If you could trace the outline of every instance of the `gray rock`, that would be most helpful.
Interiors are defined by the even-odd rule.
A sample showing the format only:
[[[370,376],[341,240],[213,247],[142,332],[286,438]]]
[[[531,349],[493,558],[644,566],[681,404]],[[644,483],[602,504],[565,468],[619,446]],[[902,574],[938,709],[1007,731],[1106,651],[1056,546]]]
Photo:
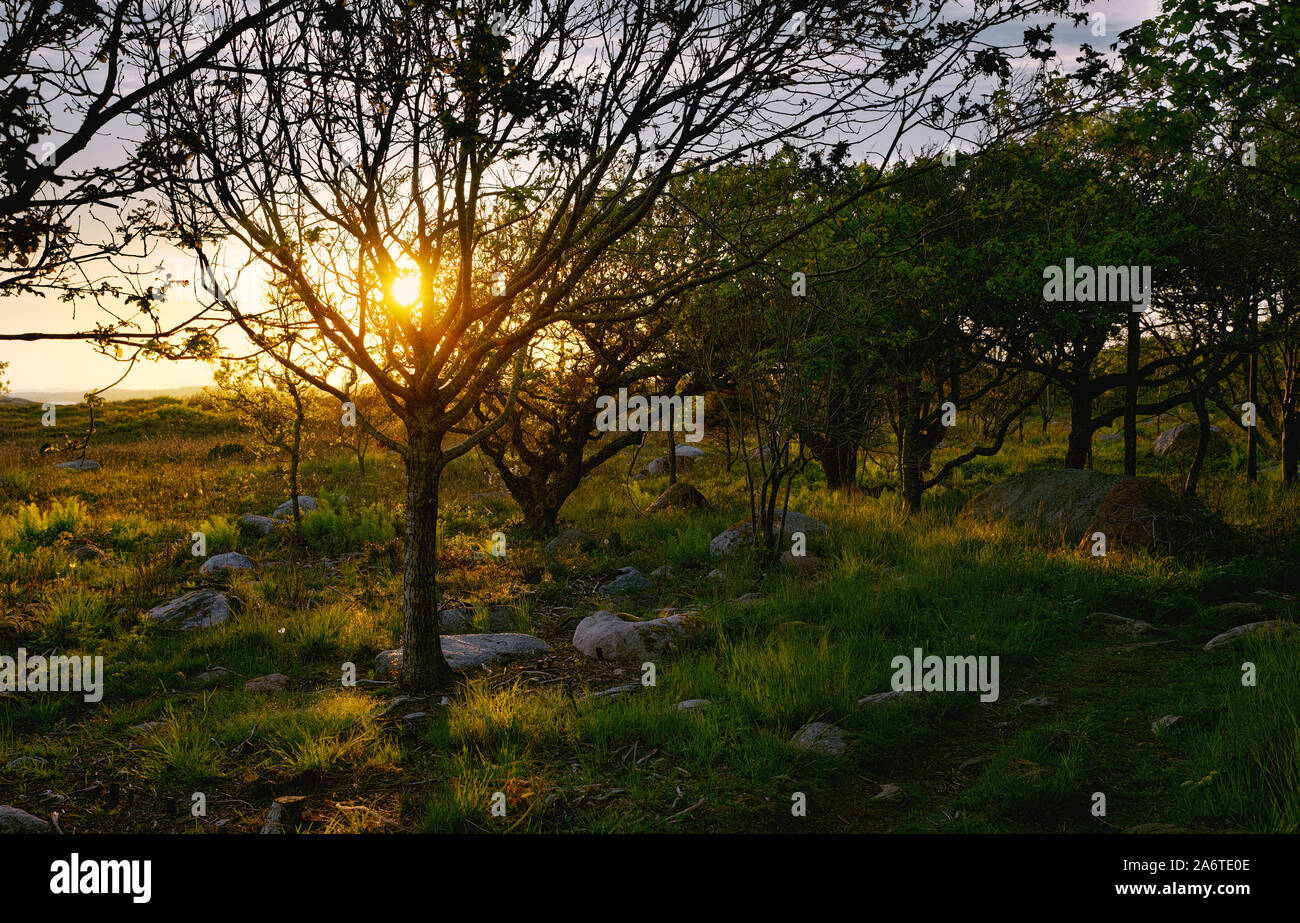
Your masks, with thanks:
[[[675,454],[680,458],[688,458],[695,459],[703,457],[705,454],[704,450],[696,446],[689,444],[678,444],[675,448]]]
[[[81,471],[92,471],[97,470],[101,467],[98,462],[88,459],[80,459],[58,463],[55,467],[63,469]]]
[[[448,609],[440,611],[440,629],[442,634],[465,634],[474,632],[472,619],[468,613],[461,609]]]
[[[691,485],[684,482],[680,482],[670,485],[643,512],[649,513],[672,509],[694,509],[708,506],[708,500],[700,491]]]
[[[739,521],[712,539],[710,543],[710,554],[715,557],[730,555],[743,547],[752,547],[753,531],[752,523],[748,519]],[[829,532],[829,526],[795,510],[777,511],[772,527],[774,533],[782,531],[787,537],[795,532],[803,532],[807,534],[823,534]]]
[[[206,669],[190,679],[189,684],[194,687],[203,687],[217,684],[229,678],[232,674],[230,670],[221,666],[214,666]]]
[[[239,522],[251,531],[259,532],[263,535],[270,535],[282,522],[272,517],[253,514],[246,514],[241,516]]]
[[[1159,735],[1161,731],[1171,726],[1181,720],[1183,716],[1168,714],[1152,722],[1151,727],[1153,734]]]
[[[1155,627],[1146,622],[1105,612],[1093,612],[1090,617],[1093,621],[1112,633],[1136,637],[1155,632]]]
[[[766,597],[761,593],[755,592],[751,592],[742,595],[734,600],[733,604],[744,606],[752,605],[763,601]]]
[[[654,583],[648,578],[633,567],[628,566],[621,569],[618,577],[601,587],[602,592],[617,594],[648,592],[654,590]]]
[[[1160,457],[1175,457],[1190,456],[1195,453],[1199,441],[1200,429],[1198,424],[1189,422],[1176,425],[1161,433],[1153,442],[1153,453]],[[1210,438],[1207,453],[1209,457],[1223,456],[1230,451],[1231,446],[1223,432],[1219,427],[1211,425],[1210,430]]]
[[[642,663],[651,656],[672,651],[686,637],[695,613],[677,613],[646,621],[627,621],[610,611],[599,611],[579,622],[572,641],[576,649],[590,660],[628,660]]]
[[[100,560],[106,557],[106,553],[98,547],[89,543],[85,543],[77,546],[71,549],[70,553],[77,561],[85,563]]]
[[[874,801],[882,801],[889,802],[901,800],[904,796],[904,792],[900,786],[894,783],[887,783],[882,786],[880,791],[871,799]]]
[[[489,609],[489,630],[493,632],[508,632],[515,630],[517,618],[515,610],[507,606],[494,606]]]
[[[444,637],[440,639],[444,656],[453,670],[465,671],[514,658],[537,656],[551,650],[550,646],[540,639],[529,635],[514,633],[497,633],[493,634],[469,634]],[[402,649],[381,652],[375,659],[376,673],[387,678],[396,678],[400,673],[402,661]]]
[[[29,755],[24,755],[10,761],[4,765],[4,772],[20,772],[25,769],[34,770],[38,770],[42,768],[46,765],[46,760],[40,757]]]
[[[1001,520],[1050,532],[1062,532],[1067,540],[1074,542],[1085,534],[1107,493],[1124,478],[1118,475],[1083,469],[1045,469],[1027,472],[989,487],[971,499],[967,509],[974,518],[984,520]]]
[[[547,553],[552,554],[579,549],[590,544],[594,544],[597,540],[593,534],[580,528],[571,528],[563,531],[547,542],[544,548]]]
[[[189,630],[216,625],[226,621],[230,614],[232,596],[210,588],[193,591],[155,608],[146,613],[146,617],[169,628]]]
[[[706,579],[715,580],[721,580],[725,579],[725,573],[721,570],[715,568],[709,572]]]
[[[1058,700],[1052,696],[1036,696],[1028,699],[1021,703],[1022,708],[1025,706],[1043,708],[1054,706]]]
[[[650,476],[666,475],[670,473],[669,456],[665,454],[654,459],[645,466],[644,473]],[[677,468],[678,473],[689,471],[693,465],[695,457],[688,455],[684,456],[678,451]]]
[[[250,570],[255,569],[255,562],[243,554],[236,552],[228,552],[209,557],[200,568],[200,574],[209,575],[219,570]]]
[[[674,705],[674,709],[679,712],[689,712],[701,709],[706,708],[712,705],[712,701],[705,699],[692,699],[679,702]]]
[[[17,834],[50,833],[52,828],[48,822],[21,809],[6,805],[0,805],[0,834]]]
[[[278,506],[271,514],[273,518],[281,519],[292,516],[293,506],[292,500],[287,500]],[[305,512],[317,509],[318,505],[317,501],[313,498],[305,495],[299,495],[297,499],[300,511]]]
[[[1294,623],[1282,620],[1266,620],[1239,626],[1229,630],[1213,638],[1203,646],[1203,650],[1208,651],[1233,643],[1245,637],[1284,637],[1296,635],[1296,627]]]
[[[594,693],[592,697],[599,698],[617,698],[624,695],[640,693],[644,688],[641,683],[630,683],[613,687]]]
[[[843,754],[847,748],[842,729],[832,724],[824,722],[811,722],[806,724],[797,731],[791,740],[792,744],[800,749],[834,755]]]
[[[285,691],[291,679],[286,674],[274,673],[247,681],[243,688],[245,692],[251,692],[264,693]]]

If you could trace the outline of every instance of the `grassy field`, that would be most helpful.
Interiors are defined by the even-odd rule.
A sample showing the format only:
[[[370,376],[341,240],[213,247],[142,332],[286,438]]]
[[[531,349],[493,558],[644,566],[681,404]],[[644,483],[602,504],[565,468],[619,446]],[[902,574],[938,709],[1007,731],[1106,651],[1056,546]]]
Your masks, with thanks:
[[[107,405],[90,456],[104,465],[95,473],[58,470],[38,450],[50,438],[37,409],[0,409],[0,651],[101,653],[108,673],[104,700],[89,705],[78,694],[28,693],[0,697],[0,800],[82,832],[257,832],[275,796],[307,795],[309,829],[320,832],[619,831],[1117,832],[1152,823],[1203,831],[1296,832],[1300,823],[1300,642],[1251,640],[1205,653],[1201,645],[1225,628],[1223,603],[1246,603],[1285,619],[1300,614],[1298,493],[1281,490],[1273,470],[1248,487],[1239,453],[1211,465],[1201,494],[1209,506],[1247,536],[1242,553],[1203,562],[1134,555],[1084,556],[1059,537],[970,519],[964,502],[987,483],[1060,460],[1065,430],[1033,428],[994,459],[970,464],[909,520],[893,496],[832,499],[815,465],[794,483],[790,506],[830,524],[809,546],[824,562],[815,574],[709,557],[709,539],[748,512],[740,468],[727,472],[719,445],[686,477],[712,501],[707,510],[643,515],[667,478],[625,481],[626,459],[604,466],[565,507],[563,518],[602,537],[595,550],[553,557],[515,531],[519,513],[475,457],[461,459],[448,477],[441,512],[444,599],[472,609],[486,631],[489,606],[511,606],[517,628],[548,640],[552,654],[475,674],[449,699],[396,704],[388,684],[340,685],[345,662],[369,679],[375,653],[400,645],[400,465],[382,452],[361,475],[349,454],[327,452],[305,463],[303,491],[327,502],[305,518],[301,535],[252,536],[237,526],[242,513],[267,514],[288,495],[275,465],[213,449],[242,439],[234,421],[194,404],[161,399]],[[704,628],[687,649],[658,662],[657,685],[617,698],[592,693],[640,679],[639,669],[585,661],[570,644],[576,623],[594,610],[627,605],[599,594],[598,584],[629,563],[647,574],[667,564],[673,572],[633,614],[647,617],[668,606],[700,611]],[[1000,656],[1001,697],[985,705],[973,694],[929,694],[860,708],[860,697],[889,689],[891,659],[921,646],[927,653]],[[222,626],[183,633],[162,631],[141,618],[149,608],[202,585],[231,586],[244,606]],[[202,578],[188,538],[197,529],[209,534],[209,553],[237,548],[262,565],[255,574]],[[792,747],[795,730],[816,719],[845,729],[849,750],[838,757]],[[1156,625],[1153,639],[1109,636],[1089,615],[1102,610]],[[1140,470],[1176,485],[1182,470],[1153,457],[1144,438]],[[284,692],[243,692],[245,681],[274,672],[292,677]],[[1119,471],[1121,443],[1098,443],[1096,468]],[[78,432],[85,411],[60,409],[60,431]],[[509,535],[505,559],[484,554],[496,529]],[[81,562],[69,552],[84,542],[103,549],[103,559]],[[1258,685],[1241,684],[1244,661],[1256,664]],[[709,699],[710,707],[678,712],[684,699]],[[1157,734],[1151,723],[1168,714],[1182,719]],[[505,793],[505,816],[493,814],[494,793]],[[876,799],[884,785],[898,785],[901,797]],[[806,797],[806,816],[793,814],[796,792]],[[201,791],[207,816],[189,810]]]

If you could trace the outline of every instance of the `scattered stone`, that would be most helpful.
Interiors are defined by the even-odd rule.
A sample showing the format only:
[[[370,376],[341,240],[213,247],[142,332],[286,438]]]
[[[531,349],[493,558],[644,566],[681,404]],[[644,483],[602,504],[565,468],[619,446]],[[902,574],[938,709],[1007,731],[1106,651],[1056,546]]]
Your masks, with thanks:
[[[677,444],[675,448],[675,454],[680,458],[684,458],[697,459],[705,456],[704,450],[696,446],[688,444]]]
[[[186,594],[149,611],[146,617],[169,628],[189,630],[222,624],[230,615],[232,597],[225,593],[211,589],[200,589]]]
[[[1146,550],[1154,553],[1173,554],[1205,552],[1220,546],[1231,535],[1226,526],[1216,521],[1194,499],[1177,496],[1161,482],[1147,476],[1122,479],[1105,496],[1079,542],[1079,550],[1089,551],[1092,541],[1091,536],[1099,532],[1106,536],[1106,550]]]
[[[1292,636],[1296,634],[1296,628],[1295,623],[1282,620],[1266,620],[1239,626],[1229,630],[1213,638],[1203,646],[1203,651],[1209,651],[1232,643],[1246,637],[1268,637],[1275,638]]]
[[[293,508],[293,504],[292,500],[286,500],[275,509],[271,515],[274,519],[281,519],[292,516]],[[314,498],[304,495],[299,495],[297,498],[300,512],[307,512],[318,508],[318,503]]]
[[[712,539],[710,543],[710,554],[715,557],[730,555],[743,547],[752,547],[754,531],[750,520],[744,519],[734,524]],[[807,534],[823,534],[828,532],[829,528],[826,524],[794,510],[786,510],[775,513],[772,529],[773,533],[783,532],[787,537],[797,531]]]
[[[649,462],[643,470],[646,475],[651,476],[668,475],[670,471],[669,456],[665,455],[656,458]],[[678,452],[677,471],[681,473],[691,469],[695,460],[693,456],[683,456]]]
[[[489,609],[489,630],[493,632],[506,632],[513,631],[516,626],[516,614],[513,608],[505,606],[494,606]]]
[[[77,546],[71,549],[70,553],[77,561],[85,563],[100,560],[106,557],[106,553],[95,544],[86,543]]]
[[[1199,444],[1200,428],[1198,424],[1189,422],[1176,425],[1158,435],[1153,444],[1153,453],[1159,457],[1193,457]],[[1220,427],[1211,425],[1207,457],[1217,457],[1225,455],[1231,450],[1230,444]]]
[[[633,567],[629,566],[621,568],[619,576],[601,588],[603,592],[615,594],[622,594],[648,592],[654,589],[654,583],[648,578]]]
[[[834,755],[843,754],[847,748],[842,729],[832,724],[824,722],[809,722],[799,729],[791,740],[792,744],[800,749]]]
[[[1098,442],[1113,442],[1122,441],[1124,437],[1123,432],[1119,433],[1109,433],[1100,435],[1096,437]]]
[[[655,580],[668,580],[673,579],[675,575],[670,566],[665,564],[651,572],[650,577]]]
[[[189,685],[196,687],[202,687],[217,684],[227,679],[232,675],[231,671],[224,667],[219,666],[209,668],[198,674],[189,681]]]
[[[1055,705],[1057,701],[1056,697],[1048,696],[1039,696],[1028,699],[1021,703],[1022,706],[1039,707],[1050,707]]]
[[[562,552],[587,548],[596,544],[598,540],[595,535],[583,529],[577,528],[571,528],[563,531],[553,538],[543,548],[549,554],[556,554]]]
[[[1103,629],[1111,633],[1138,637],[1155,631],[1155,627],[1146,622],[1105,612],[1093,612],[1090,617],[1095,623],[1100,623]]]
[[[1096,513],[1109,491],[1124,478],[1118,475],[1082,469],[1040,469],[1021,474],[989,487],[971,499],[967,509],[973,517],[983,520],[1005,520],[1016,525],[1035,528],[1049,532],[1061,532],[1069,542],[1077,541],[1085,532]]]
[[[711,701],[706,699],[692,699],[675,703],[674,710],[681,712],[688,712],[708,707],[712,705]]]
[[[452,669],[460,671],[470,670],[509,659],[539,655],[551,650],[550,646],[540,639],[529,635],[514,633],[495,633],[491,634],[467,634],[444,637],[440,639],[444,656]],[[396,679],[400,674],[402,662],[402,649],[379,652],[374,661],[376,674],[391,679]]]
[[[649,513],[673,509],[689,509],[709,506],[707,499],[698,489],[684,482],[678,482],[669,486],[644,512]]]
[[[1182,716],[1169,714],[1161,717],[1152,722],[1151,727],[1153,734],[1159,735],[1162,730],[1173,725],[1182,719]]]
[[[723,571],[715,568],[709,572],[706,579],[715,580],[721,580],[725,579],[725,575]]]
[[[474,628],[471,616],[463,609],[447,609],[440,612],[440,633],[445,634],[465,634],[473,632]]]
[[[646,621],[628,621],[609,611],[598,611],[580,622],[574,633],[573,644],[586,658],[597,660],[630,660],[640,663],[653,655],[672,651],[685,639],[694,618],[694,613],[677,613]]]
[[[252,514],[241,515],[239,522],[251,532],[257,532],[263,535],[270,535],[281,522],[281,521],[271,517]]]
[[[630,683],[613,687],[594,693],[592,697],[601,698],[617,698],[629,694],[639,693],[645,687],[640,683]]]
[[[63,469],[81,471],[92,471],[97,470],[101,467],[98,462],[88,459],[80,459],[58,463],[54,466]]]
[[[860,708],[895,700],[910,695],[917,695],[921,694],[921,690],[891,690],[867,695],[858,700],[857,705]]]
[[[250,570],[255,569],[255,562],[243,554],[236,552],[228,552],[209,557],[200,568],[200,574],[209,575],[219,570]]]
[[[243,687],[245,692],[255,692],[259,693],[280,692],[287,688],[290,678],[286,674],[274,673],[250,680]]]
[[[52,832],[48,822],[21,809],[6,805],[0,805],[0,834],[35,834]]]
[[[901,800],[905,797],[905,793],[899,785],[892,783],[887,783],[881,786],[881,790],[871,799],[874,801],[880,801],[889,802]]]

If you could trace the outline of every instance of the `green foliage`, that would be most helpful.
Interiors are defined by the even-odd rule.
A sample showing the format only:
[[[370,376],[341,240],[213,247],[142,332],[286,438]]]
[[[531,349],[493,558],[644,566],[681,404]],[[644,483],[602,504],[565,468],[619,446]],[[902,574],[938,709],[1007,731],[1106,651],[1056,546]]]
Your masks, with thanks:
[[[396,531],[392,518],[382,507],[375,505],[354,510],[347,508],[337,510],[327,502],[322,501],[317,509],[307,512],[302,519],[301,532],[309,548],[320,553],[337,554],[358,551],[369,544],[381,544],[395,537]]]

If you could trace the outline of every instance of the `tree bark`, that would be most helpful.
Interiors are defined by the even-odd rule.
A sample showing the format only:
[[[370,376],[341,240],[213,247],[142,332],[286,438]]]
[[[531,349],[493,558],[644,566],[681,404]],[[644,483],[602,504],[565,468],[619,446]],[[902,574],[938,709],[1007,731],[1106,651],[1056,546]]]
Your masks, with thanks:
[[[1074,385],[1071,390],[1071,425],[1064,464],[1066,468],[1085,468],[1090,454],[1092,430],[1092,398],[1086,381]]]
[[[920,443],[919,396],[915,383],[911,382],[904,385],[903,417],[901,430],[902,436],[900,451],[900,478],[902,494],[908,512],[912,513],[920,510],[922,493],[920,471],[921,458]]]
[[[1199,435],[1196,452],[1186,478],[1183,492],[1184,496],[1190,497],[1195,495],[1199,480],[1208,451],[1211,433],[1209,416],[1204,396],[1200,395],[1193,401],[1198,421]]]
[[[444,687],[455,678],[441,651],[438,615],[437,575],[438,557],[437,534],[440,478],[443,468],[440,440],[430,434],[408,427],[408,450],[406,460],[407,487],[403,607],[404,627],[401,685],[411,692],[426,692]]]
[[[1124,431],[1124,475],[1133,478],[1137,473],[1137,411],[1139,382],[1140,330],[1141,312],[1131,309],[1128,314],[1127,333],[1127,380],[1125,392]]]

